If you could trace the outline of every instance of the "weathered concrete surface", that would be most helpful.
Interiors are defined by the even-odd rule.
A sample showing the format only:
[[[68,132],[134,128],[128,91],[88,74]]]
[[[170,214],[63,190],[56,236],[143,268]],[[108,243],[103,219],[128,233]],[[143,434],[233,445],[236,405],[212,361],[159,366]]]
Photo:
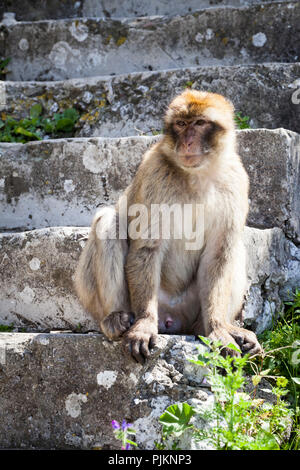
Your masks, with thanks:
[[[131,181],[145,151],[158,138],[140,137],[117,139],[80,139],[49,141],[40,142],[23,145],[0,144],[0,180],[3,184],[0,188],[1,228],[36,228],[59,225],[68,225],[87,226],[91,224],[92,217],[99,206],[104,203],[112,203]]]
[[[96,324],[81,308],[74,293],[73,286],[73,277],[77,261],[89,229],[77,228],[50,228],[36,231],[13,234],[0,234],[1,267],[0,274],[1,283],[0,306],[0,323],[4,324],[24,327],[30,330],[42,331],[60,328],[85,331],[98,328]]]
[[[78,258],[89,232],[89,228],[63,228],[59,227],[20,233],[0,235],[0,323],[17,327],[24,327],[31,331],[48,331],[59,328],[83,331],[99,329],[97,325],[81,308],[74,293],[72,281]],[[245,228],[245,243],[248,254],[248,275],[250,292],[245,309],[245,324],[259,332],[271,326],[272,316],[279,311],[281,299],[287,298],[288,292],[300,286],[300,249],[285,238],[283,232],[277,228],[264,230]]]
[[[133,137],[117,139],[103,139],[99,138],[63,140],[36,142],[25,144],[0,144],[0,229],[5,230],[20,230],[62,225],[88,226],[99,205],[114,203],[133,178],[144,153],[160,136],[154,137]],[[261,228],[281,227],[290,238],[300,242],[300,197],[299,193],[300,163],[300,135],[281,129],[273,131],[260,129],[238,131],[239,151],[250,178],[250,212],[248,220],[249,225]]]
[[[7,26],[2,24],[0,31],[2,39],[0,45],[0,54],[5,57],[11,57],[7,75],[9,80],[59,80],[71,78],[149,70],[160,70],[177,67],[188,67],[200,65],[226,65],[271,62],[294,62],[299,59],[300,39],[300,3],[285,3],[280,4],[272,3],[236,8],[221,7],[199,11],[188,15],[169,17],[154,17],[118,20],[108,19],[87,19],[28,22],[22,22]]]
[[[120,421],[124,419],[131,423],[137,431],[136,439],[140,448],[154,449],[154,440],[159,439],[160,427],[157,420],[167,406],[177,401],[194,401],[201,405],[211,400],[211,393],[206,389],[198,388],[204,376],[202,369],[189,363],[186,358],[196,354],[195,342],[190,337],[160,336],[158,346],[144,367],[123,356],[119,343],[110,343],[100,334],[12,334],[0,333],[0,391],[0,448],[29,449],[39,448],[43,449],[102,448],[120,449],[120,443],[114,439],[111,424],[112,419]]]
[[[2,12],[15,12],[17,21],[36,21],[44,19],[54,19],[73,18],[85,16],[88,17],[112,17],[116,18],[155,15],[167,15],[174,16],[177,14],[182,14],[202,8],[214,7],[221,5],[240,6],[249,5],[263,2],[260,0],[224,0],[221,2],[218,0],[189,0],[184,2],[181,0],[172,0],[171,5],[169,0],[152,0],[148,2],[137,0],[128,0],[120,2],[119,0],[63,0],[3,0],[0,6],[0,20]]]
[[[60,82],[0,82],[0,108],[2,120],[7,115],[12,115],[16,118],[28,117],[30,107],[36,103],[42,103],[45,117],[52,117],[56,113],[73,106],[79,111],[81,118],[75,128],[75,136],[99,136],[118,137],[146,133],[152,135],[153,131],[162,130],[161,119],[170,100],[177,94],[181,93],[187,86],[223,94],[233,102],[237,111],[251,118],[251,126],[271,128],[283,127],[300,133],[300,96],[298,91],[300,87],[300,63],[295,64],[270,64],[247,66],[216,66],[155,72],[137,73],[115,77],[105,77],[71,80]]]
[[[158,344],[144,367],[124,357],[118,343],[110,343],[100,334],[14,334],[0,333],[0,448],[11,449],[120,449],[120,442],[114,439],[111,424],[112,419],[122,422],[125,418],[137,432],[136,439],[139,449],[155,449],[155,441],[160,441],[161,428],[158,422],[159,417],[169,405],[184,401],[195,407],[205,410],[212,407],[214,398],[211,392],[203,382],[205,370],[188,362],[188,358],[196,356],[198,343],[192,337],[160,335]],[[180,448],[184,450],[208,448],[204,443],[186,439],[181,441]],[[256,396],[272,403],[275,396],[259,389]],[[269,390],[271,385],[263,383],[263,388]]]
[[[250,211],[248,219],[248,225],[262,228],[271,227],[281,227],[287,236],[300,243],[300,195],[299,191],[300,183],[300,135],[281,129],[274,131],[269,131],[265,129],[257,131],[244,131],[239,133],[239,144],[240,154],[250,179]]]
[[[244,323],[259,334],[265,330],[271,328],[274,318],[282,308],[282,301],[286,300],[291,298],[291,293],[300,286],[300,248],[296,246],[285,238],[282,231],[278,228],[262,230],[246,228],[244,238],[248,256],[248,265],[247,272],[248,274],[249,288],[244,310]]]

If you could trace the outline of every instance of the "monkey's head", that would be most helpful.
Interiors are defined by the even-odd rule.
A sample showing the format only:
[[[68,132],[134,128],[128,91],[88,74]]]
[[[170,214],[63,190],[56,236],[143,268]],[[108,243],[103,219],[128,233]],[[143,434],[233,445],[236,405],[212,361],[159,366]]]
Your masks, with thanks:
[[[163,148],[167,156],[172,158],[176,164],[185,169],[189,170],[198,169],[208,165],[217,158],[233,148],[235,144],[233,106],[231,103],[222,96],[218,94],[193,90],[188,89],[173,100],[169,106],[165,116],[165,136],[163,144]]]

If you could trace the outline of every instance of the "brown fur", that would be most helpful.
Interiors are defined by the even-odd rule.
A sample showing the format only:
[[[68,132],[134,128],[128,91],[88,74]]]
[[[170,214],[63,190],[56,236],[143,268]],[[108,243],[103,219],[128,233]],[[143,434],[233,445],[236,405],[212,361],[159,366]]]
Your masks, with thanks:
[[[141,238],[125,240],[100,240],[96,233],[107,231],[118,214],[122,197],[114,208],[107,209],[97,215],[93,223],[90,236],[80,260],[76,275],[75,285],[81,302],[98,320],[104,333],[112,340],[122,336],[124,350],[141,362],[149,355],[149,349],[154,345],[158,328],[163,332],[200,334],[229,343],[236,343],[244,351],[255,353],[261,349],[253,332],[234,326],[234,320],[240,316],[246,286],[245,251],[242,241],[242,235],[248,210],[248,177],[236,152],[236,144],[232,105],[222,95],[188,90],[171,102],[165,117],[165,136],[146,153],[134,179],[124,194],[128,199],[128,207],[141,202],[149,208],[153,204],[202,204],[204,208],[204,243],[198,250],[186,251],[185,240],[176,240],[173,231],[170,241],[161,238],[154,240]],[[129,311],[134,313],[135,322],[131,327]],[[193,223],[196,224],[197,216],[193,212]]]

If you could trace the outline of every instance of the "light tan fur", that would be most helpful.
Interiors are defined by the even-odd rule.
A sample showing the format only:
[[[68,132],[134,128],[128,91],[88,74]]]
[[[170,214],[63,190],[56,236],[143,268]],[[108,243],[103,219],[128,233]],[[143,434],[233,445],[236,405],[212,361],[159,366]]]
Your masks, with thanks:
[[[104,333],[112,339],[122,336],[124,350],[141,362],[149,355],[149,350],[154,344],[159,325],[162,332],[166,332],[163,326],[166,318],[173,318],[174,322],[170,332],[201,334],[228,343],[238,344],[245,352],[256,353],[261,349],[253,332],[234,326],[234,320],[240,316],[246,285],[245,249],[241,240],[248,210],[248,177],[237,153],[232,104],[223,97],[217,94],[187,90],[170,104],[165,117],[165,133],[162,139],[146,153],[134,179],[123,195],[128,198],[128,207],[140,202],[150,209],[152,204],[201,204],[204,209],[204,239],[200,249],[190,251],[186,249],[185,240],[174,239],[174,231],[170,239],[142,239],[116,240],[100,240],[96,233],[109,230],[110,225],[118,216],[121,198],[114,209],[108,209],[95,217],[88,242],[83,251],[76,274],[75,284],[80,299],[85,308],[97,318]],[[193,225],[198,216],[193,214]]]

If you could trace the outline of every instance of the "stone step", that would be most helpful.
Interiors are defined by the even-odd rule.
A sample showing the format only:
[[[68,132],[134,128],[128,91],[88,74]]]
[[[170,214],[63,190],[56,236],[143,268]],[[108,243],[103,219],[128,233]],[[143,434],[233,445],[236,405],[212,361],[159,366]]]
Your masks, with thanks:
[[[144,367],[123,356],[119,343],[110,343],[101,334],[52,334],[0,333],[0,378],[1,396],[0,419],[0,449],[48,449],[52,450],[69,449],[120,450],[122,444],[114,438],[111,421],[116,420],[121,423],[125,419],[136,431],[135,439],[139,449],[156,450],[155,441],[161,442],[161,427],[158,422],[160,416],[170,404],[186,402],[203,410],[210,410],[214,399],[208,387],[203,384],[204,372],[202,368],[189,362],[188,357],[195,357],[204,352],[203,347],[191,337],[160,335],[157,346]],[[272,403],[276,397],[271,392],[271,386],[263,379],[256,393],[256,397]],[[196,442],[186,438],[179,444],[181,450],[204,449],[210,448],[202,442]],[[246,387],[248,393],[254,389],[249,378]],[[286,437],[289,422],[284,424]]]
[[[78,331],[99,330],[98,326],[80,306],[75,295],[73,287],[73,277],[79,256],[89,232],[89,228],[53,227],[29,232],[0,234],[0,282],[1,288],[0,311],[0,324],[8,325],[33,331],[49,331],[55,329],[67,329]],[[293,290],[300,285],[300,249],[287,239],[279,228],[261,230],[247,227],[245,231],[245,243],[248,254],[248,264],[249,294],[245,308],[245,323],[259,333],[272,325],[272,317],[280,307],[280,302],[287,297],[287,292]]]
[[[161,136],[141,137],[72,139],[35,142],[24,144],[10,144],[0,143],[0,230],[23,230],[60,225],[89,226],[96,209],[103,204],[113,204],[131,181],[145,151]],[[298,134],[283,129],[271,130],[262,129],[237,131],[239,152],[250,178],[250,212],[248,220],[249,225],[262,228],[281,227],[289,238],[300,241],[300,223],[299,219],[300,207],[299,191],[300,157],[300,138]]]
[[[237,111],[250,117],[250,125],[255,128],[261,127],[272,128],[283,127],[300,133],[300,63],[295,64],[270,64],[247,66],[230,66],[202,67],[156,72],[137,73],[115,77],[98,77],[58,82],[0,82],[0,116],[3,120],[8,115],[12,115],[16,118],[28,117],[30,108],[37,103],[42,103],[45,117],[53,117],[54,113],[60,112],[69,107],[75,107],[82,116],[75,129],[75,136],[100,136],[115,137],[153,133],[162,129],[162,117],[169,102],[177,94],[181,93],[187,86],[223,94],[233,101]]]
[[[177,14],[183,14],[203,8],[215,7],[220,5],[241,6],[263,3],[266,0],[223,0],[221,3],[220,0],[190,0],[183,2],[180,0],[172,0],[171,5],[169,0],[152,0],[149,2],[142,2],[139,0],[120,1],[116,0],[83,0],[75,2],[74,0],[48,0],[46,3],[39,0],[3,0],[0,9],[0,17],[5,12],[14,12],[18,21],[36,21],[46,19],[62,19],[67,18],[90,17],[114,18],[147,16],[160,15],[167,15],[174,16]],[[271,0],[271,3],[276,3]]]
[[[199,344],[190,337],[160,336],[157,346],[144,367],[125,357],[118,343],[108,342],[101,334],[50,334],[0,333],[0,361],[1,371],[0,378],[1,396],[0,419],[0,449],[121,449],[121,444],[114,437],[111,421],[116,420],[122,424],[123,419],[132,424],[137,433],[136,440],[140,449],[155,449],[154,441],[160,439],[159,417],[169,405],[177,401],[187,401],[203,406],[211,403],[212,395],[208,388],[198,386],[203,379],[203,369],[188,362],[187,357],[196,357]]]
[[[20,22],[9,26],[1,25],[1,35],[0,54],[5,57],[11,57],[7,76],[8,80],[53,80],[110,74],[116,74],[148,70],[160,70],[177,67],[185,67],[201,65],[227,65],[272,62],[294,62],[299,59],[300,41],[300,3],[290,3],[282,2],[236,8],[223,7],[198,11],[191,14],[172,17],[155,17],[117,20],[105,19],[50,20],[34,22]]]

